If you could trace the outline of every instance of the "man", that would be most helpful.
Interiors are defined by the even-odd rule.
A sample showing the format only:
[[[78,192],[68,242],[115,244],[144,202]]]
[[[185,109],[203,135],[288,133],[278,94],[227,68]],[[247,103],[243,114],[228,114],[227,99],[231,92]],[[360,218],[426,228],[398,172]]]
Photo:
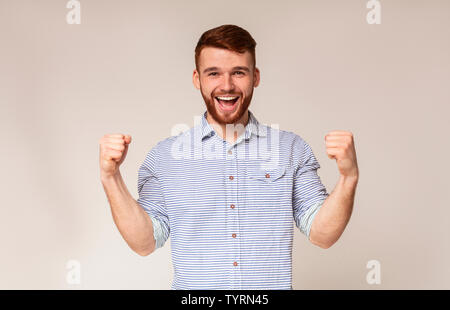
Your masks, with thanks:
[[[293,223],[317,246],[326,249],[336,242],[345,228],[351,215],[355,191],[358,180],[358,170],[352,133],[345,131],[332,131],[325,136],[328,157],[336,160],[341,177],[330,196],[317,175],[318,163],[309,145],[297,134],[261,125],[249,109],[254,87],[258,86],[261,77],[255,58],[255,41],[247,31],[234,25],[224,25],[205,32],[198,42],[195,52],[196,69],[193,74],[193,84],[200,90],[207,109],[199,123],[189,130],[161,141],[149,152],[139,170],[138,179],[139,198],[137,202],[129,193],[120,174],[119,167],[126,155],[132,136],[120,134],[105,135],[100,141],[100,157],[101,179],[111,207],[114,221],[130,248],[144,257],[162,246],[170,235],[174,276],[172,289],[292,289],[292,259]]]

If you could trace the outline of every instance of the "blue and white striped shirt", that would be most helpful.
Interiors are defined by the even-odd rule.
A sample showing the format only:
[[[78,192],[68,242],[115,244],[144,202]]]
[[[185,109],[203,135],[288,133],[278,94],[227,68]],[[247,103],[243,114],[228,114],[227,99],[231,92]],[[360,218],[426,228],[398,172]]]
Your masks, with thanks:
[[[261,124],[249,110],[249,121],[242,135],[233,144],[220,137],[207,121],[205,111],[200,122],[188,130],[161,141],[149,151],[138,173],[138,203],[149,215],[152,220],[157,249],[162,246],[170,235],[172,259],[174,270],[173,289],[292,289],[292,266],[293,222],[308,238],[313,219],[328,194],[317,173],[320,166],[308,144],[298,135]]]

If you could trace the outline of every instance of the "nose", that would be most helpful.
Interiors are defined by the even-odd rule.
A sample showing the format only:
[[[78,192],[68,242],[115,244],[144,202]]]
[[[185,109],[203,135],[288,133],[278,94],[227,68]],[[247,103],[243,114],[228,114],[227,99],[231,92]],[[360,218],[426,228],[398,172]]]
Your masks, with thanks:
[[[232,78],[230,74],[225,74],[223,80],[221,87],[221,92],[228,93],[234,91],[234,86]]]

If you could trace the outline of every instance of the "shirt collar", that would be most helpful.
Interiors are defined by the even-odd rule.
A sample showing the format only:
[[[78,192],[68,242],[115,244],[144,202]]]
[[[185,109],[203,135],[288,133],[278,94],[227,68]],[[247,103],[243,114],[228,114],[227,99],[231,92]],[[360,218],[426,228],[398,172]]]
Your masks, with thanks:
[[[252,112],[248,110],[249,119],[247,124],[245,128],[245,139],[250,138],[252,134],[259,136],[265,137],[267,134],[267,129],[262,127],[262,126],[258,121]],[[209,137],[215,134],[215,131],[206,119],[207,111],[203,113],[201,124],[201,140],[206,137]]]

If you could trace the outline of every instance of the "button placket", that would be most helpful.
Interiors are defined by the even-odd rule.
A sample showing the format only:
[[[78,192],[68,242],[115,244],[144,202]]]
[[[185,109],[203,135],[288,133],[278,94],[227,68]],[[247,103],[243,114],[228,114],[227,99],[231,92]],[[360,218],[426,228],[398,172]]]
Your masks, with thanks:
[[[236,288],[241,286],[240,275],[240,250],[238,236],[239,219],[238,212],[239,207],[237,199],[238,195],[239,178],[236,158],[236,147],[233,146],[224,152],[227,157],[226,164],[227,181],[226,179],[227,187],[227,207],[230,215],[228,218],[227,238],[233,239],[230,244],[231,250],[231,256],[230,254],[232,273],[232,287]]]
[[[241,289],[242,287],[242,281],[241,264],[242,266],[241,257],[241,249],[240,244],[241,235],[239,217],[240,209],[239,205],[241,202],[238,196],[239,190],[238,192],[239,186],[243,186],[243,179],[241,179],[242,173],[242,166],[241,168],[242,161],[240,158],[241,152],[245,151],[245,143],[241,143],[243,136],[235,146],[233,151],[234,155],[234,159],[233,161],[236,171],[236,175],[239,176],[236,183],[236,208],[233,210],[236,216],[236,224],[232,233],[231,238],[233,239],[232,242],[235,247],[235,254],[237,265],[238,266],[234,266],[235,272],[234,274],[236,283],[235,287]]]

